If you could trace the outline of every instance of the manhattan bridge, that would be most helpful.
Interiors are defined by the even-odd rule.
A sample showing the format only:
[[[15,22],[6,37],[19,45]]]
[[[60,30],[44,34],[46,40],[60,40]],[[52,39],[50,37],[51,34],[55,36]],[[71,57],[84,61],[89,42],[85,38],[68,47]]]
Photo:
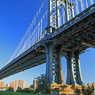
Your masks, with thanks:
[[[67,61],[67,77],[66,84],[73,85],[77,84],[82,85],[84,84],[82,77],[80,66],[80,55],[85,52],[86,49],[90,47],[95,47],[95,4],[94,0],[43,0],[43,2],[36,15],[32,21],[25,34],[17,47],[12,55],[3,68],[0,69],[0,79],[2,79],[19,72],[37,66],[41,64],[46,63],[46,74],[49,79],[48,81],[51,83],[55,83],[60,84],[64,82],[62,71],[61,62],[61,57],[65,57]]]

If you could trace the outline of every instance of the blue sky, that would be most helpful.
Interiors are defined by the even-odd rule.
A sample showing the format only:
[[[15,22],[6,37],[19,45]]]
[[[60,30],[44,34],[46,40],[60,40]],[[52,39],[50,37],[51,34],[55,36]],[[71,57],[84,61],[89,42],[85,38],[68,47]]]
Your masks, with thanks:
[[[14,51],[18,45],[21,40],[23,36],[24,35],[37,12],[39,8],[44,0],[0,0],[0,68],[2,68],[11,56]],[[91,83],[95,82],[95,53],[95,49],[91,48],[89,48],[88,51],[87,51],[80,56],[81,66],[81,70],[84,83],[86,84],[90,82]],[[26,86],[28,86],[32,84],[33,83],[33,79],[40,75],[40,74],[45,73],[46,65],[44,64],[39,66],[26,70],[26,72],[17,73],[17,74],[10,76],[7,78],[3,79],[3,80],[5,83],[6,84],[11,82],[15,80],[26,80]],[[64,81],[66,82],[67,68],[66,59],[64,58],[62,58],[62,65]]]

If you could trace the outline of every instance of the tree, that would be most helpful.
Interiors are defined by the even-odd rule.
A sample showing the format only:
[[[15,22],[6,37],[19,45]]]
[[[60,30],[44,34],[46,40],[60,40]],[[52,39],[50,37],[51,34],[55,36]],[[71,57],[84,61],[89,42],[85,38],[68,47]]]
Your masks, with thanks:
[[[12,93],[14,88],[13,87],[9,87],[7,91],[12,91]]]
[[[31,92],[30,88],[25,88],[24,91],[26,93],[30,93]]]
[[[23,92],[21,88],[19,86],[16,91],[19,92]]]
[[[34,89],[34,85],[31,85],[30,88],[30,90],[33,90]]]
[[[42,75],[36,79],[38,80],[37,83],[37,89],[35,90],[38,94],[40,92],[43,94],[50,94],[50,85],[48,81],[48,77],[44,74],[40,74]]]

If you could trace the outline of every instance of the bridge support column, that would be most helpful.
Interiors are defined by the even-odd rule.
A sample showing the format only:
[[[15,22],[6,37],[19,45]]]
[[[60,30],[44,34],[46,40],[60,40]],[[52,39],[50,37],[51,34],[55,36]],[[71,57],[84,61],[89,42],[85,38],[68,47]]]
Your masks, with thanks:
[[[74,51],[68,52],[67,59],[67,79],[66,83],[70,85],[78,85],[76,84],[83,85],[84,84],[82,78],[80,67],[80,57],[78,49],[77,51]]]
[[[52,44],[48,44],[50,45],[46,45],[46,74],[49,79],[48,81],[51,83],[53,80],[52,67]]]
[[[61,84],[64,83],[62,70],[61,61],[61,47],[60,47],[56,49],[57,57],[55,60],[56,62],[56,68],[57,68],[55,72],[56,74],[55,81],[57,84]]]
[[[55,52],[53,52],[52,47],[52,43],[47,45],[46,46],[46,74],[49,79],[48,81],[51,83],[63,84],[62,83],[64,82],[63,77],[61,63],[61,47],[57,47],[55,50]]]
[[[76,68],[76,72],[77,84],[82,85],[84,84],[82,78],[80,66],[80,58],[79,51],[76,51],[75,54]]]
[[[67,79],[66,83],[70,85],[75,85],[76,84],[74,75],[73,64],[73,52],[68,52],[67,63]]]

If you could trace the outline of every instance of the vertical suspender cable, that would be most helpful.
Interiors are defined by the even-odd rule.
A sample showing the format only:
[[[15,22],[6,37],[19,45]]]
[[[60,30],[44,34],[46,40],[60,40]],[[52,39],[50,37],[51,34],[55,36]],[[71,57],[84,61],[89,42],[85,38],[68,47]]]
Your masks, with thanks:
[[[46,0],[44,0],[44,1],[39,9],[39,10],[36,15],[32,21],[32,22],[29,27],[22,39],[19,44],[10,58],[7,62],[6,64],[10,63],[10,62],[22,53],[26,50],[31,46],[31,41],[33,46],[34,43],[36,39],[37,40],[38,39],[39,41],[39,36],[41,36],[42,34],[43,28],[42,30],[43,27],[42,22],[43,24],[43,19],[41,19],[42,14],[41,16],[42,12],[40,14],[39,12],[41,11],[43,6],[44,6]],[[40,21],[40,24],[37,26],[37,25],[39,21]],[[37,28],[35,31],[36,25],[37,27]],[[44,13],[45,8],[43,11]],[[38,15],[39,14],[39,17],[37,17]],[[41,27],[40,25],[41,23]],[[39,19],[40,17],[40,20]],[[41,28],[41,31],[40,30]],[[41,32],[41,35],[40,34]]]
[[[75,1],[76,5],[76,15],[80,14],[79,13],[78,2],[79,1]]]
[[[93,4],[93,0],[90,0],[90,4],[92,5]]]
[[[38,25],[38,42],[39,40],[39,26],[40,22]]]
[[[41,37],[42,35],[42,18],[41,20]],[[41,38],[42,40],[42,37]]]
[[[80,0],[81,4],[82,12],[84,9],[84,5],[83,0]]]
[[[86,1],[86,8],[88,8],[88,4],[87,0]]]

